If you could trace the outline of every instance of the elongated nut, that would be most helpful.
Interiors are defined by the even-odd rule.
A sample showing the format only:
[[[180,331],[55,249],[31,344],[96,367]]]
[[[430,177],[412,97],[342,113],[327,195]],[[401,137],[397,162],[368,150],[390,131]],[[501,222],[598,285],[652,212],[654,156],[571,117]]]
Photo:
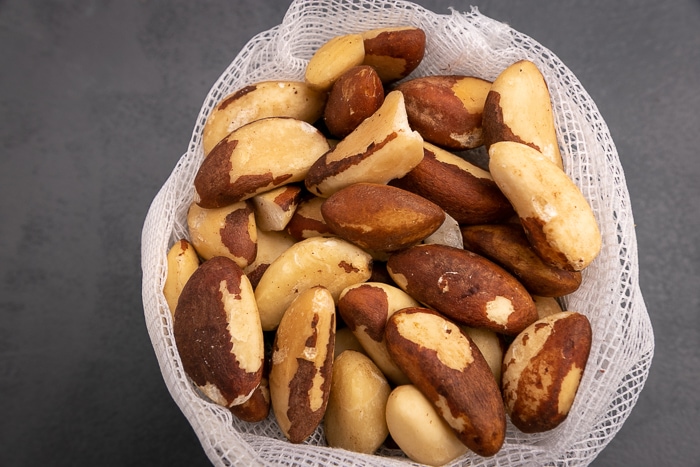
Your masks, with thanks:
[[[392,181],[391,185],[399,187],[425,197],[441,207],[460,224],[479,224],[501,222],[514,214],[513,207],[501,191],[488,172],[450,152],[428,143],[424,143],[424,157],[418,165],[402,178]]]
[[[329,446],[367,454],[373,454],[384,441],[388,434],[386,418],[386,405],[391,389],[385,377],[371,359],[362,353],[350,350],[346,350],[334,361],[331,382],[330,394],[324,420],[325,435]]]
[[[380,108],[385,96],[382,82],[374,68],[367,66],[357,66],[350,69],[340,76],[331,89],[324,112],[324,121],[330,133],[337,138],[343,138],[351,132],[362,122]]]
[[[602,244],[602,239],[597,222],[591,207],[579,189],[567,175],[538,151],[521,143],[509,142],[500,142],[492,145],[489,150],[490,158],[489,168],[494,179],[502,191],[511,202],[517,214],[531,244],[539,256],[547,263],[562,269],[573,271],[581,271],[591,263],[599,254]]]
[[[483,145],[482,115],[485,101],[491,87],[491,82],[476,77],[453,75],[438,75],[415,78],[402,82],[395,88],[404,94],[409,122],[414,129],[420,133],[425,140],[442,147],[458,150],[474,148]]]
[[[259,385],[263,374],[264,351],[262,330],[252,287],[240,267],[231,259],[219,256],[204,262],[192,275],[182,291],[175,313],[173,332],[175,341],[185,372],[202,392],[213,401],[225,407],[241,404],[248,400]]]
[[[504,357],[502,380],[503,396],[509,416],[514,425],[522,431],[528,433],[547,431],[556,427],[566,419],[574,401],[589,355],[592,338],[590,323],[586,317],[580,313],[568,311],[553,314],[537,321],[517,336],[508,349]]]
[[[486,257],[497,263],[512,274],[527,288],[530,293],[543,296],[558,297],[572,293],[578,289],[582,281],[581,272],[567,270],[556,267],[544,262],[532,247],[521,225],[515,223],[486,225],[463,226],[461,230],[466,249]]]
[[[341,75],[351,68],[362,64],[365,56],[363,38],[358,34],[347,34],[334,37],[323,44],[314,54],[309,61],[305,73],[305,82],[311,87],[319,91],[327,91]]]
[[[358,247],[342,239],[314,237],[294,244],[277,258],[267,269],[261,278],[255,290],[255,295],[263,329],[267,331],[276,329],[286,309],[297,296],[308,288],[319,285],[326,286],[335,300],[347,286],[367,280],[371,274],[371,256]]]
[[[366,119],[351,133],[342,140],[331,150],[318,159],[309,170],[305,182],[307,189],[314,194],[326,198],[342,188],[358,182],[385,183],[393,179],[402,177],[417,165],[423,158],[422,137],[411,129],[407,119],[403,95],[398,91],[391,91],[386,97],[381,107],[373,115]]]
[[[167,261],[168,269],[163,291],[165,297],[172,316],[174,316],[177,302],[184,286],[194,272],[199,266],[200,263],[199,258],[195,250],[187,240],[182,239],[174,243],[167,253]]]
[[[314,237],[333,237],[337,236],[326,222],[321,212],[321,207],[325,200],[325,198],[314,196],[302,199],[285,229],[289,235],[298,241]]]
[[[257,253],[254,261],[243,269],[250,281],[253,288],[256,288],[259,281],[265,271],[274,260],[295,243],[295,239],[284,232],[272,231],[257,230]]]
[[[467,452],[468,448],[459,440],[454,432],[432,404],[414,385],[407,384],[396,387],[391,393],[387,401],[386,414],[388,428],[392,438],[405,454],[413,461],[432,466],[441,466],[449,463]]]
[[[334,353],[335,327],[335,305],[331,293],[323,287],[318,286],[307,289],[298,295],[285,312],[276,333],[272,357],[272,363],[269,380],[272,406],[275,417],[284,435],[293,443],[300,443],[312,434],[323,418],[328,401]]]
[[[244,125],[263,118],[272,117],[289,117],[299,119],[311,124],[315,122],[321,117],[326,100],[326,93],[315,90],[302,81],[270,80],[247,85],[224,97],[216,106],[207,118],[203,131],[202,140],[204,154],[208,155],[213,148],[230,133]]]
[[[321,132],[311,125],[301,120],[283,117],[271,117],[252,122],[232,132],[213,148],[200,167],[195,177],[194,184],[199,197],[198,204],[206,208],[222,207],[254,196],[277,187],[303,180],[312,164],[329,149],[328,142]]]
[[[458,326],[435,312],[425,308],[406,308],[393,314],[388,320],[385,333],[388,350],[396,363],[434,406],[455,432],[462,443],[479,455],[490,456],[499,451],[505,439],[506,424],[504,407],[499,388],[488,365],[478,348]]]
[[[229,408],[232,414],[238,418],[244,421],[253,423],[263,421],[268,417],[271,403],[270,399],[269,382],[268,378],[263,376],[259,385],[248,400],[239,405],[235,405]]]
[[[466,326],[460,326],[461,330],[468,335],[472,342],[476,345],[487,362],[493,374],[496,381],[500,388],[503,358],[505,351],[505,346],[501,336],[493,331],[483,328],[477,328]]]
[[[267,231],[283,231],[292,217],[301,199],[301,188],[296,185],[286,185],[257,195],[252,198],[252,202],[256,217],[256,223],[259,229]]]
[[[512,64],[502,71],[492,84],[484,105],[483,117],[484,143],[488,148],[495,143],[501,141],[513,141],[525,144],[540,151],[544,156],[558,167],[564,168],[556,134],[550,93],[545,80],[537,66],[532,61],[522,60]]]
[[[564,311],[558,301],[553,297],[545,297],[533,295],[533,299],[537,308],[538,314],[538,319],[543,318],[552,314]]]
[[[387,269],[397,285],[418,301],[433,308],[459,323],[474,327],[484,327],[503,334],[515,335],[537,319],[537,311],[530,294],[515,278],[499,266],[483,257],[468,251],[437,244],[428,245],[422,244],[392,254],[387,263]]]
[[[250,204],[244,200],[225,207],[212,209],[205,209],[195,203],[191,204],[187,214],[187,222],[192,244],[197,252],[203,259],[207,260],[216,256],[225,256],[235,261],[241,268],[245,268],[255,260],[257,252],[257,231],[254,212]]]
[[[388,284],[377,282],[368,282],[349,286],[340,293],[337,306],[339,314],[346,323],[362,346],[365,351],[391,382],[397,385],[410,383],[406,375],[400,370],[390,356],[387,349],[384,334],[387,321],[392,314],[403,308],[420,306],[418,302],[399,288]]]
[[[446,218],[444,212],[439,206],[420,196],[405,190],[387,185],[372,183],[356,183],[334,193],[321,205],[321,212],[326,222],[337,235],[367,250],[372,250],[389,252],[402,249],[418,243],[437,230]],[[381,202],[373,202],[369,200],[381,200]]]
[[[423,59],[425,53],[426,35],[422,29],[411,26],[399,26],[373,29],[360,33],[363,39],[365,55],[363,64],[372,66],[378,73],[383,83],[388,84],[405,78],[418,67]]]

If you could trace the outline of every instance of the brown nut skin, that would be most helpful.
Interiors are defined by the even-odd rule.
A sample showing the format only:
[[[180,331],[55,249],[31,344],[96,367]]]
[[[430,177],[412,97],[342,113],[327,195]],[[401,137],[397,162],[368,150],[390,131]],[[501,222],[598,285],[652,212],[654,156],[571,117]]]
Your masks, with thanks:
[[[293,238],[299,241],[313,237],[333,237],[337,236],[326,222],[321,212],[321,207],[325,200],[324,198],[313,196],[307,196],[302,199],[287,225],[285,231]]]
[[[498,264],[515,276],[528,290],[531,294],[552,297],[558,297],[572,293],[578,289],[582,280],[582,274],[577,271],[570,271],[556,267],[544,262],[532,247],[523,229],[518,223],[468,226],[463,226],[461,230],[464,242],[464,248],[486,257]]]
[[[263,335],[252,287],[240,267],[231,259],[224,257],[214,257],[201,265],[192,275],[182,291],[175,313],[173,332],[175,341],[185,372],[202,392],[215,402],[225,407],[241,404],[248,400],[259,385],[263,375],[264,353]]]
[[[426,35],[422,29],[410,26],[380,28],[362,32],[364,43],[365,56],[363,64],[372,66],[376,70],[384,84],[389,84],[407,77],[410,73],[416,69],[421,62],[425,53]]]
[[[368,250],[387,251],[396,251],[418,243],[438,229],[445,219],[444,211],[437,205],[422,197],[405,190],[387,185],[372,183],[356,183],[340,190],[328,197],[321,207],[321,212],[327,224],[337,235]]]
[[[563,422],[567,417],[576,395],[589,355],[592,339],[592,332],[589,320],[583,314],[568,311],[553,314],[539,320],[519,334],[509,347],[504,357],[502,377],[502,386],[503,396],[510,419],[517,428],[526,433],[533,433],[551,430]]]
[[[335,306],[333,298],[328,290],[321,286],[308,289],[297,296],[285,313],[279,325],[273,346],[272,362],[269,380],[273,412],[283,433],[293,443],[301,443],[312,434],[323,418],[328,402],[334,357],[335,333]]]
[[[392,315],[387,322],[385,334],[388,349],[393,359],[415,385],[432,403],[466,446],[481,456],[492,456],[500,450],[505,438],[506,424],[505,411],[499,388],[487,363],[478,348],[457,325],[430,309],[417,307],[400,310]]]
[[[401,91],[405,97],[407,114],[411,126],[423,136],[424,140],[445,148],[460,150],[475,148],[483,145],[482,114],[486,98],[491,86],[490,82],[476,77],[453,75],[439,75],[415,78],[401,83],[394,89]]]
[[[233,406],[229,408],[232,414],[241,420],[253,423],[263,421],[268,417],[271,403],[270,401],[269,382],[267,378],[263,377],[260,384],[256,389],[248,400],[242,404]]]
[[[456,248],[437,244],[420,244],[392,254],[387,263],[388,270],[396,284],[417,300],[461,324],[476,327],[482,327],[507,335],[516,335],[537,319],[537,310],[530,295],[521,283],[505,270],[491,261],[477,254]]]
[[[391,181],[390,185],[399,187],[417,194],[437,204],[460,224],[476,224],[500,222],[514,215],[514,208],[498,187],[488,172],[450,152],[424,142],[424,156],[422,161],[412,170],[402,178]]]
[[[365,65],[353,67],[340,76],[331,89],[324,112],[324,121],[330,133],[334,136],[341,139],[348,135],[363,121],[380,108],[384,98],[384,90],[382,82],[374,68]]]

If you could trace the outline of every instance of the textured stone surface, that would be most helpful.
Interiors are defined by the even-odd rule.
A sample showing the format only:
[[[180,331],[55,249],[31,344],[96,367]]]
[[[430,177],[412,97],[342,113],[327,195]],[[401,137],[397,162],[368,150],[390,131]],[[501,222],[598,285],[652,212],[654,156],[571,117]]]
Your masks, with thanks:
[[[195,436],[166,390],[145,328],[141,298],[140,237],[142,224],[150,202],[186,148],[198,111],[211,85],[250,37],[281,22],[288,3],[280,0],[191,1],[0,0],[0,339],[0,465],[210,465]],[[567,64],[596,102],[609,127],[624,167],[637,227],[642,289],[655,331],[656,351],[647,385],[626,424],[592,465],[696,465],[700,456],[700,397],[700,217],[700,160],[700,92],[700,3],[695,0],[552,1],[547,2],[419,0],[419,4],[443,14],[477,5],[482,13],[507,23],[545,45]]]

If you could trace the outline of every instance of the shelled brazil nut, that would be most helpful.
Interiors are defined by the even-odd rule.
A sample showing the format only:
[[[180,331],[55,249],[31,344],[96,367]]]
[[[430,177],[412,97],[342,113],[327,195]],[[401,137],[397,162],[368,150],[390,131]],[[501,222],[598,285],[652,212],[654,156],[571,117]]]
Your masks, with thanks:
[[[328,445],[373,454],[389,434],[410,459],[433,465],[447,463],[466,453],[492,457],[504,444],[507,416],[523,432],[546,431],[560,425],[570,412],[590,349],[591,327],[585,315],[563,309],[557,299],[576,290],[600,250],[600,232],[592,207],[563,169],[566,164],[556,138],[553,108],[544,77],[533,62],[515,61],[491,82],[476,76],[417,74],[426,51],[426,33],[412,25],[355,32],[334,37],[319,46],[301,80],[250,82],[224,97],[213,109],[203,128],[203,161],[193,182],[194,199],[188,214],[188,236],[170,246],[165,296],[173,314],[175,341],[188,376],[208,399],[227,408],[244,423],[275,422],[289,442],[303,443],[321,426]],[[481,149],[488,159],[486,166],[471,162],[468,151]],[[414,427],[427,420],[435,425],[418,437]],[[262,335],[275,340],[265,357]],[[373,408],[369,413],[358,409],[358,404]]]

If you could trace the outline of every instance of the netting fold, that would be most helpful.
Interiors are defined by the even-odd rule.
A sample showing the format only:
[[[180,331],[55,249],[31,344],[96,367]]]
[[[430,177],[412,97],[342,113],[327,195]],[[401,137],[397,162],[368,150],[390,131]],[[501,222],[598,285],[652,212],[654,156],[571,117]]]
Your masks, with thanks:
[[[194,126],[190,144],[150,206],[142,231],[143,303],[146,325],[168,390],[192,426],[211,462],[216,466],[285,465],[323,466],[360,465],[413,465],[399,451],[383,450],[373,457],[325,447],[322,426],[302,446],[287,443],[272,416],[257,425],[239,421],[225,409],[207,401],[190,382],[184,372],[173,340],[171,316],[162,292],[165,279],[167,250],[177,239],[188,238],[186,212],[194,196],[193,179],[203,158],[201,135],[207,116],[224,96],[248,84],[269,79],[302,79],[307,61],[319,46],[335,35],[388,26],[411,25],[423,28],[427,35],[425,59],[412,76],[443,74],[466,74],[492,80],[507,66],[520,59],[532,60],[542,71],[550,90],[559,140],[567,174],[574,180],[592,206],[603,237],[602,254],[585,270],[582,288],[562,300],[565,308],[586,314],[592,323],[594,337],[590,357],[573,407],[565,423],[547,433],[525,435],[509,424],[504,446],[497,455],[486,459],[469,452],[451,465],[490,466],[540,465],[587,466],[617,433],[634,406],[646,381],[654,350],[653,331],[639,286],[637,248],[634,222],[623,170],[606,124],[596,106],[576,77],[553,53],[529,37],[481,14],[475,7],[466,12],[435,13],[413,3],[396,0],[299,0],[292,2],[281,24],[252,38],[214,84],[205,99]]]

